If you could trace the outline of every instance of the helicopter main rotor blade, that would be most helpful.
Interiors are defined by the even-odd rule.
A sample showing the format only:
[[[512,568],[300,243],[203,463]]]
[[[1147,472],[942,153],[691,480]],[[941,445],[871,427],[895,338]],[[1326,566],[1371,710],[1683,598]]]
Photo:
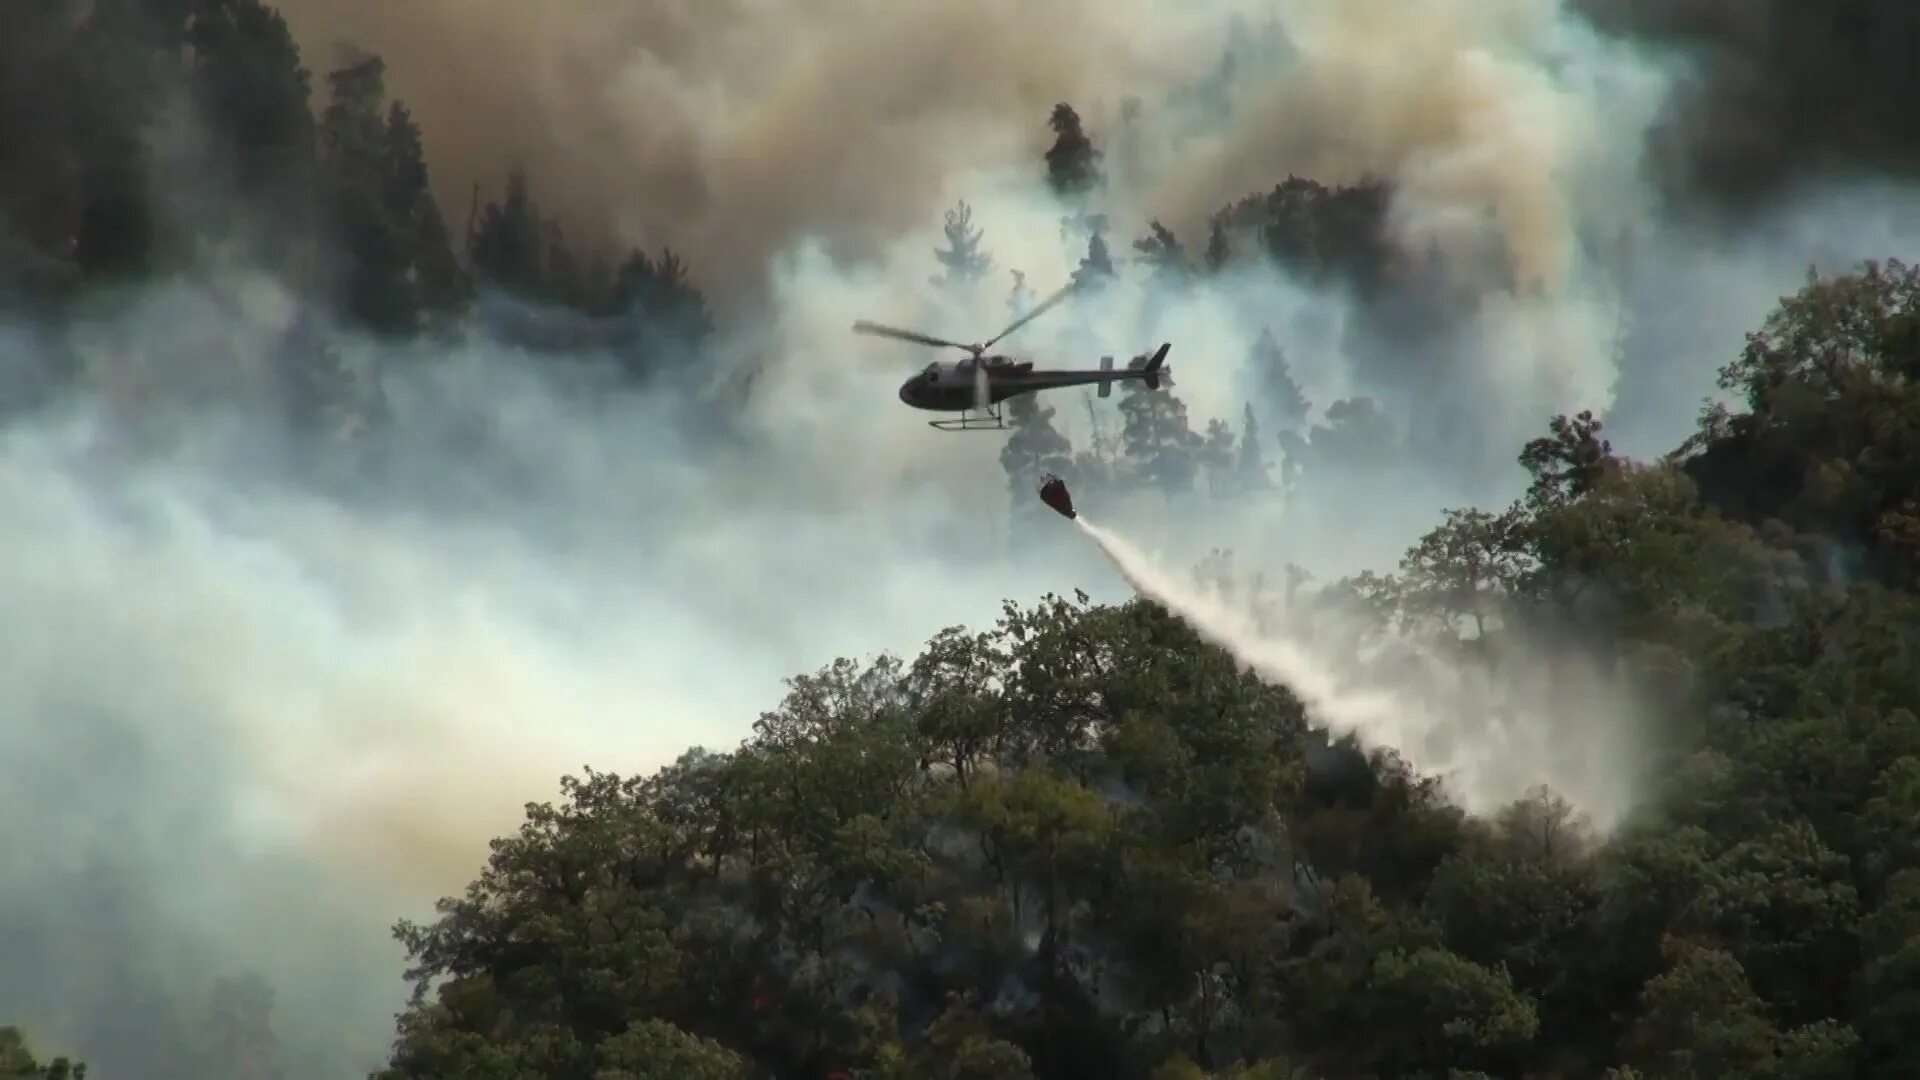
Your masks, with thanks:
[[[1071,282],[1065,286],[1033,309],[1028,312],[981,346],[982,350],[990,347],[1065,299],[1078,288],[1078,282]]]
[[[972,352],[973,346],[934,337],[916,332],[890,327],[862,320],[853,324],[853,331],[860,334],[885,337],[938,347],[950,347]]]

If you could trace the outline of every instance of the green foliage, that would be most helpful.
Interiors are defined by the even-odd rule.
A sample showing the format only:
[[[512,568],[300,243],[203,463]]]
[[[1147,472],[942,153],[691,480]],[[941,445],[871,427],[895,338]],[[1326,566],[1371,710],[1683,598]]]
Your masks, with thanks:
[[[1715,502],[1742,519],[1777,519],[1795,530],[1827,536],[1861,548],[1869,573],[1910,584],[1919,570],[1909,523],[1920,492],[1920,393],[1915,342],[1920,340],[1920,268],[1895,261],[1868,263],[1859,273],[1810,281],[1799,293],[1784,300],[1736,360],[1721,371],[1721,385],[1742,395],[1749,411],[1736,417],[1717,407],[1704,415],[1701,433],[1687,445],[1690,470],[1712,490]]]

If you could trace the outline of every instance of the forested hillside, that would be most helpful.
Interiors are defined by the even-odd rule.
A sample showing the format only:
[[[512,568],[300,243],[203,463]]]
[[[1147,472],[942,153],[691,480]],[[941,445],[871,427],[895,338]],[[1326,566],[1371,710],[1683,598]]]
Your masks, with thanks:
[[[1549,789],[1483,821],[1389,751],[1328,739],[1286,687],[1263,683],[1159,606],[1052,595],[1009,602],[998,625],[949,628],[912,657],[840,662],[801,677],[736,750],[695,752],[651,775],[586,770],[502,839],[470,888],[427,923],[398,925],[417,991],[379,1078],[661,1080],[773,1076],[865,1078],[1746,1077],[1801,1080],[1920,1076],[1920,404],[1920,270],[1892,260],[1808,280],[1723,368],[1736,406],[1706,410],[1695,435],[1659,461],[1623,458],[1592,413],[1557,417],[1514,455],[1532,487],[1514,506],[1455,509],[1411,546],[1399,571],[1303,588],[1305,597],[1472,664],[1498,666],[1524,641],[1575,639],[1623,682],[1659,689],[1658,775],[1632,820],[1601,837]],[[723,333],[698,286],[700,252],[636,251],[561,232],[522,173],[469,208],[440,208],[430,193],[422,132],[367,54],[315,77],[278,14],[256,0],[34,0],[0,34],[0,299],[11,318],[53,326],[90,317],[164,274],[241,259],[291,284],[315,312],[382,339],[420,343],[486,333],[533,347],[545,364],[588,352],[615,356],[635,386],[698,372]],[[1001,459],[1017,514],[1038,513],[1033,479],[1059,471],[1085,499],[1140,487],[1232,499],[1385,468],[1401,450],[1376,401],[1308,402],[1272,332],[1243,361],[1272,407],[1195,428],[1178,394],[1123,393],[1120,432],[1077,448],[1053,424],[1059,399],[1017,399]],[[1237,260],[1257,260],[1354,298],[1369,351],[1390,351],[1447,325],[1465,301],[1430,261],[1389,241],[1387,185],[1281,178],[1219,212],[1197,251],[1160,223],[1071,218],[1084,283],[1129,273],[1197,289]],[[304,320],[281,350],[288,419],[311,426],[380,417]],[[210,1078],[274,1076],[265,996],[242,988],[219,1004],[189,1065]],[[1070,205],[1100,188],[1101,154],[1069,103],[1046,115],[1056,142],[1034,169]],[[999,274],[964,203],[930,272],[966,284]],[[13,1029],[0,1027],[0,1076],[79,1079],[83,1068]],[[198,138],[154,137],[163,104],[192,102]],[[51,78],[73,90],[52,99],[25,90]],[[1013,272],[1012,310],[1033,299]]]

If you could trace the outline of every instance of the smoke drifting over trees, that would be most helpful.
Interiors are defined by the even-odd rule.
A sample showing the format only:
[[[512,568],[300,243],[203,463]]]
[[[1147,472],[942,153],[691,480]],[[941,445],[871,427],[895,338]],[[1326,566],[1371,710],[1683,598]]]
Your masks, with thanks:
[[[12,541],[0,594],[14,613],[0,719],[0,1024],[0,1073],[99,1077],[906,1076],[1682,1075],[1710,1059],[1746,1076],[1906,1075],[1920,809],[1914,296],[1916,236],[1898,8],[1479,0],[628,3],[31,0],[0,35],[0,515]],[[893,391],[934,353],[848,334],[858,317],[979,341],[1072,278],[1081,293],[1004,343],[1042,366],[1086,366],[1172,343],[1173,389],[1015,398],[1005,434],[935,436]],[[1120,581],[1032,496],[1044,472],[1067,476],[1081,509],[1183,567],[1258,638],[1371,704],[1365,726],[1332,714],[1316,687],[1265,682]],[[1703,224],[1675,194],[1740,211]]]

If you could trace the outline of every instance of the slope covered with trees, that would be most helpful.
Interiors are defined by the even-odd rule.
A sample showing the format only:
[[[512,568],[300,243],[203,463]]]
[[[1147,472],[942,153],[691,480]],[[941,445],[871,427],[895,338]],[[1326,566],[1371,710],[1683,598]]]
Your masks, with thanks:
[[[841,662],[801,679],[737,751],[693,753],[651,777],[586,772],[497,846],[487,870],[430,925],[402,925],[420,990],[383,1079],[441,1076],[1298,1077],[1327,1076],[1906,1077],[1920,1066],[1909,1040],[1920,995],[1920,666],[1915,663],[1913,490],[1920,405],[1907,338],[1920,272],[1895,263],[1810,286],[1784,303],[1724,377],[1747,407],[1706,416],[1699,436],[1666,461],[1621,460],[1592,416],[1560,417],[1519,455],[1533,488],[1504,512],[1456,511],[1410,550],[1400,573],[1323,589],[1318,603],[1365,593],[1379,616],[1497,663],[1504,640],[1572,632],[1609,654],[1619,676],[1665,687],[1663,767],[1648,805],[1603,843],[1545,789],[1490,820],[1470,819],[1391,754],[1325,742],[1288,691],[1259,682],[1155,605],[1046,597],[984,630],[948,629],[912,661]]]

